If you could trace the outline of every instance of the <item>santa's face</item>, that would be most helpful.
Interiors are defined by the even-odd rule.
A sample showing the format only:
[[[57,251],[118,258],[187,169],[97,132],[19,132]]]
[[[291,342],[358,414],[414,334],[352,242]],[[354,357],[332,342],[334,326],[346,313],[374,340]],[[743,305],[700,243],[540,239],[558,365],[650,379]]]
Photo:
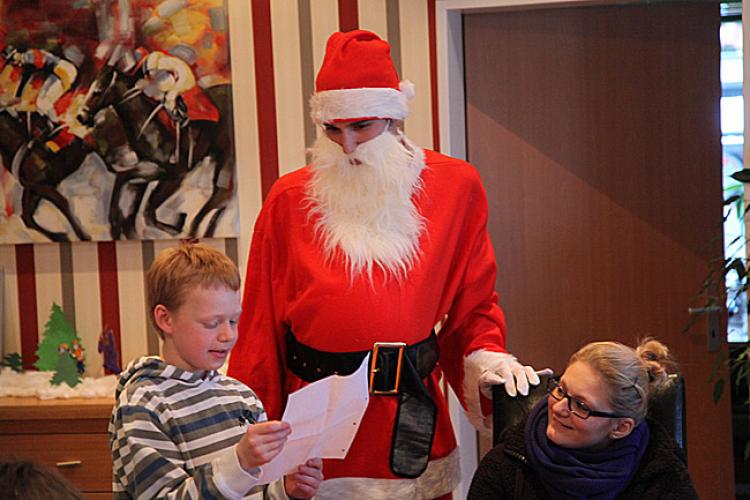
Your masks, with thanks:
[[[340,146],[345,154],[350,154],[354,153],[358,146],[380,135],[388,127],[389,120],[381,119],[369,119],[365,120],[349,121],[328,123],[324,124],[324,130],[327,137],[332,141]]]
[[[387,127],[388,120],[364,120],[359,122],[338,123],[317,140],[313,149],[313,174],[308,189],[317,232],[321,239],[327,257],[332,259],[340,251],[343,255],[352,278],[363,272],[371,276],[373,267],[380,267],[389,275],[403,277],[418,259],[419,238],[424,228],[424,221],[414,205],[413,197],[421,187],[421,172],[424,166],[423,152],[399,132]]]

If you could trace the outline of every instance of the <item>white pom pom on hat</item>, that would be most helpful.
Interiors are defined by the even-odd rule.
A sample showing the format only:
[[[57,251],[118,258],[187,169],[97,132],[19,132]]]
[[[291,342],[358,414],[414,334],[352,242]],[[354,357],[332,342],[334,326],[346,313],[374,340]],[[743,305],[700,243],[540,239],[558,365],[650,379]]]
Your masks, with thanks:
[[[412,82],[408,80],[400,81],[400,91],[405,95],[408,100],[411,100],[415,95],[415,86]]]
[[[325,57],[316,79],[316,92],[310,99],[312,121],[320,124],[341,121],[382,118],[402,120],[408,115],[408,102],[415,94],[414,85],[408,81],[400,81],[390,55],[390,45],[374,33],[362,29],[346,32],[336,32],[328,40]]]

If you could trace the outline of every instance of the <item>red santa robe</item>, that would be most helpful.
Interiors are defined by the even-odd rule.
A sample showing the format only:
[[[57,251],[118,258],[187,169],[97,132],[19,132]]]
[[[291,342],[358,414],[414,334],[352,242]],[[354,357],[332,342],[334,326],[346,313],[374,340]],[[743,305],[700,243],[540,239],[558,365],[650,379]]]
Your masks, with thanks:
[[[352,282],[342,257],[327,261],[309,213],[308,183],[313,171],[309,165],[276,181],[257,219],[250,250],[238,339],[230,360],[228,373],[251,387],[262,400],[270,419],[280,418],[288,395],[306,384],[287,369],[284,335],[289,327],[299,341],[318,350],[340,352],[369,350],[375,342],[406,342],[409,346],[426,338],[437,322],[446,319],[438,334],[440,349],[439,367],[424,381],[437,406],[437,422],[428,468],[417,480],[396,477],[388,466],[398,397],[372,396],[357,434],[345,460],[325,460],[324,467],[325,480],[316,498],[352,498],[354,492],[368,498],[431,498],[452,491],[459,479],[458,453],[445,398],[438,382],[441,370],[464,405],[464,356],[478,349],[505,352],[505,321],[495,293],[496,262],[487,229],[487,199],[477,171],[466,162],[425,150],[425,167],[421,174],[423,189],[414,196],[416,207],[427,224],[421,238],[419,260],[401,283],[375,269],[372,284],[364,273]]]

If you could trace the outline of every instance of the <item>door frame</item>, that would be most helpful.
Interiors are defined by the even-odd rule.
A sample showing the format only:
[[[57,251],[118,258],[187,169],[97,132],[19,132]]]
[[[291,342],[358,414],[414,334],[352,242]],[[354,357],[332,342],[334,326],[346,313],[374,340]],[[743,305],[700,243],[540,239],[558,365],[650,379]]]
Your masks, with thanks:
[[[438,81],[438,109],[440,140],[440,150],[443,154],[466,160],[466,134],[465,111],[463,22],[462,14],[500,11],[508,9],[519,10],[552,7],[567,7],[587,5],[608,4],[602,0],[436,0],[436,34]]]
[[[462,15],[470,13],[495,12],[506,10],[528,10],[541,8],[593,6],[610,4],[605,0],[435,0],[436,43],[438,78],[438,111],[440,142],[440,152],[466,161],[466,103],[464,83],[464,44]],[[462,473],[461,482],[456,491],[460,498],[466,497],[473,474],[478,465],[479,453],[477,433],[464,414],[455,395],[450,391],[450,413],[459,445]],[[746,146],[744,150],[744,165],[750,165],[750,119],[750,96],[746,95],[744,85],[750,78],[750,49],[743,53],[743,65],[745,69],[745,78],[743,83],[745,128],[744,137]],[[750,0],[742,0],[743,12],[750,12]],[[750,29],[746,29],[743,35],[746,47],[750,41]],[[619,4],[649,3],[646,0],[627,0]],[[703,0],[709,3],[720,3],[720,0]],[[655,0],[666,2],[670,0]]]

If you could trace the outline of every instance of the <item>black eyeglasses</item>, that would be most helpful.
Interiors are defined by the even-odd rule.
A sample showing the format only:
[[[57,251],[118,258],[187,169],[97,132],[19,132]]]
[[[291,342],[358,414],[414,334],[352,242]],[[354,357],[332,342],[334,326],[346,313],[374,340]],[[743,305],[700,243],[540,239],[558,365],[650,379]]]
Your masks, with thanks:
[[[547,384],[547,393],[553,398],[558,401],[565,399],[567,399],[569,411],[581,419],[587,419],[591,416],[610,418],[624,418],[624,416],[612,413],[596,411],[591,409],[583,402],[569,395],[560,385],[559,379],[549,378]]]

